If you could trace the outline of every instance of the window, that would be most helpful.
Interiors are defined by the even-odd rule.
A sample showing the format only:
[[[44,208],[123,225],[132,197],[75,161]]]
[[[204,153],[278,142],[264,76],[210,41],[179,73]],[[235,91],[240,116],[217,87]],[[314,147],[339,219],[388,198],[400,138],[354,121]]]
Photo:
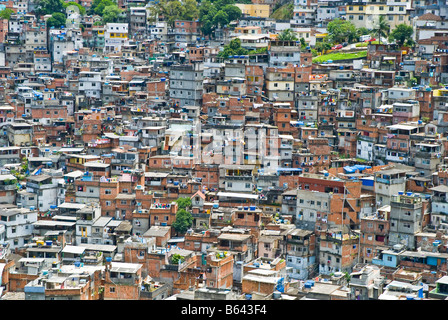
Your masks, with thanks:
[[[115,287],[110,287],[109,293],[110,292],[111,293],[115,293]]]

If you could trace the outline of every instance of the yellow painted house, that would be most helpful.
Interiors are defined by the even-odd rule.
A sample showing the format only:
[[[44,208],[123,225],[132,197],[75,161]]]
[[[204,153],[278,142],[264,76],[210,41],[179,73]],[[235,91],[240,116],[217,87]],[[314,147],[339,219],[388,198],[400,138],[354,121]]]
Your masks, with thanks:
[[[253,17],[255,17],[268,18],[270,14],[270,7],[269,5],[255,4],[234,4],[242,11],[243,15],[247,15]]]

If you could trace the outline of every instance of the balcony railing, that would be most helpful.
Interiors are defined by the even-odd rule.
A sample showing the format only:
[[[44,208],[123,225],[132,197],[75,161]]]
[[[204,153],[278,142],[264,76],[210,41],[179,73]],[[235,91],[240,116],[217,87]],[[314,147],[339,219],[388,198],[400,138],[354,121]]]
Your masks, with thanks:
[[[404,178],[394,179],[385,179],[377,177],[376,180],[376,182],[387,184],[400,184],[405,182],[405,180]]]

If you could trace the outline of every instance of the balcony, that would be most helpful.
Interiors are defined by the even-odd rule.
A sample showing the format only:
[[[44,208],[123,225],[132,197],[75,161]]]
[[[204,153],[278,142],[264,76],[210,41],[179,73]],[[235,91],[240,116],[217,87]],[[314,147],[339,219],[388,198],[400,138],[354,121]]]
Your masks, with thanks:
[[[15,183],[7,184],[0,184],[0,191],[13,191],[17,189],[16,185],[16,181],[17,180],[12,180],[14,183],[15,181]]]
[[[102,252],[98,252],[96,253],[91,253],[84,256],[82,260],[83,260],[84,263],[92,265],[92,264],[95,265],[101,263],[103,259],[103,255]]]
[[[225,178],[225,180],[245,180],[252,181],[253,177],[254,176],[236,176],[226,175]]]
[[[162,182],[160,181],[154,180],[150,180],[152,181],[145,181],[145,185],[148,186],[161,186],[162,184]]]
[[[366,136],[361,135],[357,136],[357,138],[358,141],[363,141],[367,142],[376,143],[377,139],[377,137],[371,136]]]
[[[139,280],[139,278],[131,275],[124,274],[119,277],[112,277],[110,278],[113,284],[126,285],[131,286],[129,285],[134,285],[138,284]]]
[[[308,240],[304,240],[303,238],[288,238],[287,243],[290,244],[307,245],[308,245]]]
[[[151,211],[152,210],[165,210],[170,211],[171,209],[171,204],[161,203],[155,203],[150,206]]]
[[[376,182],[386,184],[390,184],[388,185],[395,184],[400,184],[405,182],[405,180],[404,178],[392,179],[385,179],[377,177],[375,180]]]
[[[445,197],[437,196],[433,196],[432,199],[431,203],[432,201],[432,203],[439,202],[444,203],[448,203],[447,198]]]
[[[283,200],[282,203],[284,205],[296,206],[297,204],[297,199],[291,199],[289,200]]]
[[[417,197],[407,196],[403,196],[397,195],[399,196],[393,196],[391,200],[391,205],[393,205],[393,207],[397,207],[413,209],[422,207],[422,203],[421,198]]]
[[[120,164],[133,165],[136,161],[136,159],[111,159],[111,164]]]
[[[441,158],[441,153],[439,152],[430,152],[418,151],[420,152],[416,152],[415,157],[416,158],[432,159],[437,158]]]

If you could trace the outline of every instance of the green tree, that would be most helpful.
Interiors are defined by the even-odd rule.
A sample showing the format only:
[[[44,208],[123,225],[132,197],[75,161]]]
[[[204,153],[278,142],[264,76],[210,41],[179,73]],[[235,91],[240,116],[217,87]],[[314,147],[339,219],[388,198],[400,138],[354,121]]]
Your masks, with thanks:
[[[171,264],[179,264],[184,262],[185,261],[185,257],[177,253],[172,255],[170,261],[171,259]]]
[[[119,9],[117,5],[109,5],[111,6],[106,6],[103,11],[103,19],[102,19],[104,23],[113,23],[118,21],[120,13],[123,11]]]
[[[189,207],[191,207],[192,203],[191,198],[187,197],[179,197],[175,202],[177,203],[178,207],[178,209],[185,209]]]
[[[193,218],[190,212],[184,209],[179,209],[176,214],[176,218],[172,225],[176,232],[182,234],[186,232],[192,225],[193,221]]]
[[[16,14],[15,13],[12,9],[8,8],[6,8],[1,11],[0,12],[0,17],[1,19],[5,19],[9,20],[12,14]]]
[[[322,41],[316,42],[314,49],[319,53],[321,54],[325,52],[326,51],[331,49],[331,44],[328,39],[328,37],[325,37]]]
[[[36,4],[36,7],[35,12],[38,17],[41,16],[49,14],[58,13],[62,13],[66,10],[64,8],[63,1],[61,0],[38,0]]]
[[[229,22],[230,21],[238,20],[242,15],[242,13],[241,9],[236,6],[231,4],[227,4],[221,9],[225,12],[226,12],[229,18]]]
[[[213,35],[214,30],[219,27],[225,27],[228,23],[232,21],[237,20],[242,16],[242,12],[238,7],[234,5],[234,0],[219,0],[212,3],[210,0],[205,0],[200,3],[199,8],[199,21],[201,24],[201,30],[204,35]]]
[[[102,17],[103,15],[104,10],[106,7],[116,5],[116,4],[114,1],[110,0],[103,0],[97,1],[95,0],[92,5],[91,11],[92,9],[94,14],[98,15]]]
[[[385,16],[381,15],[380,15],[378,20],[372,31],[373,31],[374,34],[378,36],[378,40],[381,45],[381,38],[386,37],[389,33],[390,29],[390,25],[389,24],[386,20]]]
[[[228,5],[232,5],[236,3],[235,2],[234,0],[218,0],[214,1],[215,5],[219,11],[220,10],[224,8],[224,7]]]
[[[197,2],[194,0],[185,0],[183,3],[184,13],[182,17],[180,18],[183,20],[190,21],[194,21],[198,19],[199,17],[199,10]]]
[[[237,49],[241,48],[241,40],[238,38],[234,38],[236,39],[232,39],[228,45],[228,47],[234,51],[239,50]]]
[[[353,42],[357,37],[357,30],[354,24],[349,21],[347,21],[340,19],[336,19],[329,22],[327,26],[327,30],[329,35],[330,42],[337,43],[341,43],[346,41],[349,42]]]
[[[357,36],[359,37],[363,35],[367,35],[371,33],[371,30],[365,27],[359,27],[361,28],[357,28]]]
[[[180,19],[178,18],[184,16],[185,10],[180,1],[174,0],[175,1],[170,1],[166,4],[164,12],[164,15],[165,19],[170,26],[174,28],[174,21]]]
[[[230,21],[229,18],[228,14],[224,11],[223,10],[219,10],[215,16],[213,18],[213,25],[217,27],[221,26],[222,27],[226,26]]]
[[[50,28],[52,27],[59,28],[66,25],[66,17],[63,13],[57,12],[56,12],[52,14],[52,16],[48,19],[47,20],[47,27]]]
[[[218,12],[214,4],[212,3],[208,0],[203,0],[205,1],[201,1],[199,8],[199,21],[201,24],[201,30],[204,36],[211,36],[214,30],[213,19],[213,18],[216,14]]]
[[[307,45],[307,44],[304,38],[302,38],[304,37],[300,38],[301,49],[304,50],[306,49]]]
[[[213,19],[208,19],[201,23],[201,31],[204,36],[209,36],[213,34],[214,26],[212,20]]]
[[[287,41],[294,41],[298,40],[297,35],[297,33],[293,31],[294,30],[288,28],[288,29],[283,30],[278,36],[277,38],[278,40]]]
[[[230,41],[230,43],[224,46],[223,50],[218,53],[218,57],[225,59],[226,59],[230,56],[235,55],[246,55],[250,52],[246,49],[241,47],[241,41],[239,38],[235,38]]]
[[[202,18],[206,16],[210,16],[213,17],[217,12],[218,11],[215,6],[212,2],[208,0],[203,0],[205,1],[201,1],[199,8],[199,16],[200,22]]]
[[[413,33],[413,28],[412,26],[408,26],[405,24],[398,24],[395,29],[390,33],[389,40],[395,40],[395,41],[400,47],[404,45],[406,43],[411,43],[411,45],[413,41],[412,41],[411,37]]]
[[[64,1],[63,5],[64,9],[65,9],[70,6],[74,6],[78,7],[79,11],[80,16],[81,15],[85,15],[86,13],[86,9],[84,7],[77,3],[72,1],[68,2],[65,3]]]

